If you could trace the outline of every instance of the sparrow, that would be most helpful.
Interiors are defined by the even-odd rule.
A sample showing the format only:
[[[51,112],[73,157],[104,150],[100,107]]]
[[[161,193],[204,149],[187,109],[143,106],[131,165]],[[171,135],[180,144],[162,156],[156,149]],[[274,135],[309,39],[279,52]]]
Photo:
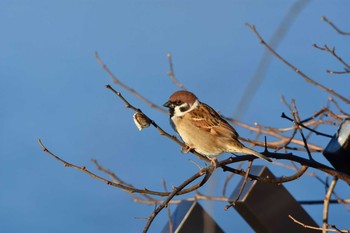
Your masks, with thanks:
[[[212,108],[208,105],[199,101],[195,95],[188,91],[182,90],[174,93],[169,97],[169,100],[162,106],[169,108],[170,120],[171,124],[174,129],[180,136],[188,148],[187,152],[192,149],[199,153],[204,155],[210,159],[211,161],[216,160],[216,157],[224,152],[246,154],[253,155],[271,163],[271,159],[255,151],[244,146],[239,140],[239,136],[235,129]]]

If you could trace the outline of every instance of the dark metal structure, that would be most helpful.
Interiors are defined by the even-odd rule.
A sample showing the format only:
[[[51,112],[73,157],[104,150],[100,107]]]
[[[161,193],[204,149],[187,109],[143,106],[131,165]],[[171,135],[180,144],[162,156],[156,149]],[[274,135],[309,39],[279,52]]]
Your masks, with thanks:
[[[283,185],[279,185],[271,183],[253,181],[248,179],[239,200],[235,204],[235,208],[239,213],[252,228],[256,233],[302,233],[315,232],[298,225],[287,216],[290,215],[307,225],[318,227],[315,222],[295,199],[286,189]],[[224,232],[198,202],[183,201],[177,207],[171,217],[172,228],[172,232],[181,233],[222,233]],[[252,166],[250,173],[257,176],[276,178],[271,171],[265,166]],[[242,179],[229,199],[236,200],[243,182],[244,178]],[[170,233],[170,225],[168,221],[161,233]],[[235,232],[234,228],[228,232]]]
[[[178,233],[224,233],[224,231],[219,227],[215,221],[203,208],[198,202],[184,201],[179,204],[174,212],[171,217],[173,232]],[[163,229],[161,233],[170,233],[170,226],[169,221]]]
[[[283,185],[279,185],[265,182],[252,181],[248,179],[245,187],[241,195],[240,200],[235,203],[235,208],[251,227],[258,233],[306,233],[311,231],[310,229],[306,229],[292,221],[288,216],[288,214],[308,225],[317,226],[315,222],[295,199],[286,189]],[[257,176],[276,178],[271,171],[265,166],[252,166],[250,173]],[[230,198],[231,200],[235,200],[238,194],[244,179],[242,178],[241,182],[236,188]]]
[[[326,158],[332,165],[336,170],[343,172],[349,175],[350,175],[350,119],[345,119],[340,126],[337,132],[330,141],[327,146],[323,152],[323,153]]]

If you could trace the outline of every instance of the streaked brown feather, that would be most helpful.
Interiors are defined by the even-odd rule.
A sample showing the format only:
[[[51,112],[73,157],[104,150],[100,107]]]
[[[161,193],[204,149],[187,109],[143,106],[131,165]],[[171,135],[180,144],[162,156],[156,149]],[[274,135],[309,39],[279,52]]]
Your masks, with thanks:
[[[191,118],[190,120],[192,121],[193,125],[197,126],[197,127],[207,131],[214,135],[222,136],[223,137],[238,138],[239,135],[236,131],[228,122],[221,118],[221,116],[213,109],[209,106],[203,103],[200,104],[200,105],[188,114]]]

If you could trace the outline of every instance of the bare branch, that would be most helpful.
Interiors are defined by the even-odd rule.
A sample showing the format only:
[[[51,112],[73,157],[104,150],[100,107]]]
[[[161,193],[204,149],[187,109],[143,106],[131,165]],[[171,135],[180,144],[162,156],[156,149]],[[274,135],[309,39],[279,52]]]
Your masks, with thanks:
[[[282,153],[266,152],[261,153],[271,158],[287,160],[297,162],[302,165],[304,165],[308,167],[312,167],[319,170],[324,172],[332,176],[336,176],[340,179],[350,184],[350,175],[338,171],[332,168],[318,162],[314,160],[310,160],[302,158],[298,156],[296,156],[291,153]],[[225,165],[226,165],[237,162],[256,159],[256,157],[252,155],[241,155],[243,156],[235,157],[231,157],[227,159],[220,162],[219,163],[219,167],[222,167],[224,171],[229,171],[243,176],[245,175],[244,171],[243,173]],[[267,182],[271,182],[268,180],[266,180],[258,178],[257,180]],[[253,178],[250,174],[248,178]]]
[[[168,112],[159,106],[160,105],[155,104],[149,100],[132,88],[128,86],[119,80],[116,75],[113,74],[108,67],[102,60],[99,56],[97,52],[95,52],[95,57],[97,61],[109,76],[112,78],[113,82],[134,95],[138,98],[142,100],[151,107],[156,109],[164,113],[166,113]]]
[[[328,222],[329,204],[330,199],[337,182],[338,178],[336,177],[334,177],[329,187],[326,195],[324,199],[323,217],[323,229],[324,227],[323,233],[325,233],[327,232],[326,228],[327,229],[329,225]]]
[[[283,148],[283,146],[281,146],[290,140],[291,140],[291,143],[298,145],[303,146],[303,142],[300,140],[293,138],[288,137],[281,134],[279,133],[288,130],[294,130],[294,128],[286,129],[267,127],[262,127],[267,129],[266,130],[261,127],[255,127],[231,118],[224,118],[226,119],[234,124],[242,127],[259,134],[269,135],[274,137],[280,139],[279,141],[271,142],[271,141],[267,143],[267,147],[270,148],[278,150],[279,149]],[[243,141],[249,142],[249,143],[263,147],[265,146],[265,142],[260,142],[245,138],[241,137],[239,138]],[[311,151],[316,151],[320,152],[323,151],[323,148],[319,146],[309,143],[309,147]],[[285,147],[292,150],[300,150],[305,151],[305,149],[303,148],[299,148]]]
[[[302,121],[298,122],[297,122],[291,118],[289,117],[284,113],[282,113],[281,117],[289,120],[293,122],[297,125],[310,131],[316,134],[317,135],[323,136],[325,137],[332,138],[332,135],[326,134],[315,130],[303,124]]]
[[[236,118],[243,114],[246,110],[254,96],[257,90],[261,85],[265,77],[265,75],[270,65],[272,60],[272,56],[268,51],[264,51],[262,56],[255,70],[253,75],[250,79],[248,84],[243,92],[244,93],[241,97],[234,112],[236,113]],[[293,1],[293,3],[288,10],[280,22],[277,28],[274,32],[269,40],[269,44],[276,49],[283,40],[290,28],[301,12],[310,1],[311,0],[296,0],[298,1]]]
[[[302,205],[313,205],[324,204],[324,200],[306,200],[300,201],[299,199],[298,203]],[[333,200],[329,200],[329,204],[339,204],[350,203],[350,199],[331,199]]]
[[[247,170],[246,170],[243,182],[239,191],[239,193],[236,198],[234,202],[237,202],[239,199],[242,193],[244,188],[246,185],[248,176],[250,172],[252,164],[253,161],[249,161],[248,164]]]
[[[168,224],[169,222],[169,232],[172,233],[173,231],[173,222],[171,217],[171,213],[170,206],[167,206]],[[164,191],[168,192],[166,183],[164,179],[162,179],[162,183],[164,188]]]
[[[350,117],[350,114],[345,112],[339,105],[336,100],[333,99],[335,98],[329,97],[329,101],[331,101],[335,106],[338,110],[340,112],[345,115],[344,119],[346,117]],[[338,120],[343,121],[343,119],[341,118]]]
[[[146,117],[151,124],[152,125],[159,131],[160,135],[164,136],[170,139],[178,144],[183,148],[187,147],[186,146],[185,144],[178,139],[175,135],[171,135],[162,129],[155,121],[150,118],[139,109],[130,104],[122,95],[121,93],[117,91],[109,85],[106,85],[106,88],[110,90],[114,93],[125,103],[125,107],[128,108],[132,109],[133,111],[141,113],[145,117]],[[199,158],[206,161],[211,161],[205,156],[204,156],[197,152],[193,150],[189,151],[194,154]]]
[[[70,163],[62,159],[54,154],[45,147],[42,142],[41,139],[38,139],[38,144],[40,145],[44,152],[45,152],[57,160],[64,164],[65,167],[68,167],[76,169],[85,173],[89,175],[93,178],[103,182],[107,184],[107,185],[111,185],[126,191],[131,192],[137,192],[142,193],[147,189],[142,190],[133,188],[127,185],[119,184],[106,179],[99,176],[88,170],[87,170],[85,166],[78,166]],[[148,193],[151,194],[153,193]]]
[[[175,76],[173,65],[171,53],[169,52],[167,55],[170,71],[169,69],[168,75],[172,80],[180,89],[185,90],[186,90],[186,89],[183,84],[179,82]]]
[[[171,192],[167,192],[153,191],[146,188],[141,189],[130,186],[126,183],[124,181],[120,183],[113,182],[95,174],[87,169],[86,168],[85,166],[78,166],[70,163],[62,159],[54,154],[45,147],[40,139],[38,139],[38,144],[42,147],[43,151],[51,156],[60,162],[64,164],[65,167],[69,167],[83,172],[89,175],[93,178],[103,182],[107,184],[121,189],[130,193],[134,193],[147,194],[159,196],[168,196],[172,193]],[[203,178],[203,180],[196,184],[188,188],[178,192],[177,195],[179,195],[191,192],[197,189],[206,183],[204,182],[203,181],[207,181],[209,177],[212,173],[213,168],[209,166],[209,167],[203,169],[192,176],[193,177],[197,177],[197,178],[205,174],[207,175]]]
[[[143,230],[144,233],[147,232],[150,226],[155,218],[162,209],[165,208],[175,195],[179,195],[179,192],[185,188],[185,187],[204,174],[206,174],[206,176],[211,175],[211,173],[206,173],[205,170],[208,170],[213,168],[209,167],[205,169],[204,169],[200,172],[192,176],[185,181],[180,185],[178,187],[174,187],[173,190],[163,202],[163,203],[156,208],[148,219],[148,220]],[[204,177],[204,179],[208,180],[208,178]]]
[[[320,227],[316,227],[305,224],[297,220],[293,217],[290,215],[287,216],[291,219],[296,223],[300,225],[305,228],[310,229],[322,231],[325,230],[328,232],[336,232],[345,233],[349,233],[349,230],[341,230],[337,229],[334,225],[328,225],[334,229],[327,229]]]
[[[331,89],[317,82],[310,78],[304,73],[287,61],[281,56],[273,49],[266,43],[257,31],[254,25],[251,25],[247,23],[246,24],[256,35],[261,43],[273,54],[280,60],[292,69],[302,77],[304,78],[304,80],[323,90],[336,97],[340,99],[344,102],[348,104],[350,104],[350,99],[347,98],[343,96]]]
[[[327,18],[324,16],[322,16],[321,19],[322,20],[329,24],[336,32],[342,35],[344,35],[349,36],[350,34],[349,32],[345,32],[341,30],[335,25]]]
[[[256,180],[261,182],[274,183],[279,184],[289,182],[299,178],[300,177],[305,173],[308,168],[308,166],[306,165],[302,165],[297,171],[296,173],[290,176],[284,176],[277,178],[265,177],[261,177],[250,174],[247,175],[249,179]],[[235,174],[242,175],[240,176],[245,176],[247,173],[239,169],[235,169],[227,166],[223,166],[223,171],[229,171]]]
[[[331,50],[327,45],[324,45],[324,47],[321,47],[315,44],[313,44],[313,48],[314,47],[322,51],[328,52],[329,53],[334,57],[342,64],[346,67],[344,72],[339,72],[327,70],[328,73],[333,74],[345,74],[350,73],[350,65],[345,62],[342,58],[335,53],[335,48],[334,46]]]

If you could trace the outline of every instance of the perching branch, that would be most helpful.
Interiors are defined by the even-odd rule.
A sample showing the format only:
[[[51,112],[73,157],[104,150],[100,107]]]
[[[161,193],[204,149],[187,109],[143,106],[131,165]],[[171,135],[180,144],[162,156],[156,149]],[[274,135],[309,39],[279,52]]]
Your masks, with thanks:
[[[113,88],[109,85],[106,85],[106,88],[110,90],[114,93],[125,103],[125,107],[128,108],[132,109],[132,110],[141,114],[148,119],[151,124],[159,131],[160,135],[164,136],[170,139],[178,144],[185,149],[186,145],[178,139],[175,135],[171,135],[162,129],[155,121],[150,118],[139,109],[130,104],[122,95],[120,92],[118,92]],[[194,154],[199,158],[206,161],[211,161],[205,156],[204,156],[197,152],[193,150],[189,151]]]
[[[200,194],[198,189],[206,183],[215,169],[212,165],[201,169],[169,192],[164,187],[164,191],[154,191],[145,188],[141,189],[125,182],[118,177],[114,173],[98,164],[96,160],[93,161],[99,170],[109,175],[111,180],[106,179],[90,171],[84,166],[78,166],[70,163],[55,155],[44,146],[40,139],[38,141],[44,152],[48,154],[66,166],[79,170],[95,179],[128,192],[137,200],[144,203],[148,203],[159,204],[148,219],[143,232],[147,232],[156,216],[165,208],[170,204],[178,202],[182,200],[173,200],[175,196],[179,196],[183,194],[195,191],[195,198],[203,200],[226,201],[233,203],[238,200],[248,178],[259,181],[279,184],[292,181],[304,175],[309,167],[322,171],[335,177],[329,188],[324,201],[324,225],[322,230],[344,232],[339,230],[334,226],[328,224],[328,211],[330,200],[336,182],[338,178],[350,184],[350,176],[316,161],[312,159],[311,153],[316,152],[321,152],[323,147],[315,145],[309,142],[309,136],[313,135],[317,135],[325,137],[331,137],[330,135],[316,130],[319,125],[336,125],[340,123],[345,116],[348,116],[333,99],[328,102],[327,107],[323,108],[308,118],[301,120],[294,101],[292,103],[293,107],[288,106],[294,118],[289,117],[284,114],[281,116],[294,122],[290,127],[280,128],[263,126],[256,123],[253,127],[233,119],[228,119],[233,123],[255,132],[257,136],[255,140],[240,138],[244,141],[248,141],[253,145],[258,145],[265,148],[264,155],[279,160],[291,161],[295,172],[293,175],[275,178],[255,176],[249,173],[254,159],[258,159],[254,156],[248,155],[228,158],[218,162],[217,166],[222,168],[224,172],[229,172],[231,178],[235,173],[245,178],[239,194],[236,200],[229,200],[224,194],[222,197],[208,196]],[[254,26],[247,24],[266,48],[270,52],[280,60],[286,64],[301,76],[308,82],[349,104],[350,99],[343,96],[329,88],[322,85],[313,80],[294,66],[289,63],[265,42],[257,31]],[[187,147],[184,143],[175,136],[170,134],[165,131],[153,120],[139,109],[132,105],[124,96],[109,85],[105,86],[124,102],[126,108],[130,108],[149,123],[147,126],[151,125],[158,130],[160,134],[175,142],[182,147]],[[156,110],[165,113],[167,112],[163,108],[149,100],[130,87],[121,82],[110,70],[103,62],[96,52],[95,54],[97,61],[116,84],[134,95]],[[178,81],[175,76],[171,55],[169,52],[168,57],[170,70],[167,74],[180,89],[185,89],[183,84]],[[267,148],[273,148],[277,150],[283,149],[285,151],[306,151],[309,156],[308,159],[297,156],[291,153],[280,153],[267,151]],[[345,62],[335,53],[335,49],[330,49],[326,46],[323,48],[314,46],[331,54],[346,67],[346,71],[350,70],[349,65]],[[278,139],[280,141],[265,143],[257,141],[261,135],[269,135]],[[248,160],[249,162],[246,172],[239,168],[235,168],[231,165]],[[334,113],[329,106],[332,101],[336,107],[343,115]],[[193,150],[191,152],[201,159],[209,161],[207,157],[200,154]],[[152,196],[165,197],[165,200],[157,200]],[[225,193],[229,179],[224,183],[224,189],[223,193]],[[303,129],[307,129],[310,135],[304,136]],[[302,139],[298,138],[297,130],[299,131]],[[328,116],[332,119],[323,120]],[[285,133],[291,134],[289,136],[283,135]],[[278,165],[278,161],[272,164]],[[299,162],[300,166],[294,165]],[[332,229],[326,229],[327,227],[331,227]]]

